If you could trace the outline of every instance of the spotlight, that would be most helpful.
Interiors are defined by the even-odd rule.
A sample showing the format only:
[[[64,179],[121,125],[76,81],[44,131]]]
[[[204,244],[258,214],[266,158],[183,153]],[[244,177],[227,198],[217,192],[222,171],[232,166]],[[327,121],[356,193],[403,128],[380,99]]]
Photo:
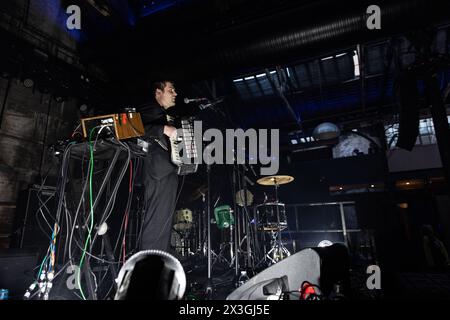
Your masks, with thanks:
[[[406,209],[408,208],[408,203],[398,203],[397,205],[399,208]]]
[[[321,240],[317,246],[320,247],[327,247],[333,245],[333,242],[329,240],[322,240],[322,242]]]
[[[315,140],[329,140],[337,138],[340,134],[340,130],[337,125],[334,124],[329,122],[325,122],[320,124],[313,130],[313,136]]]

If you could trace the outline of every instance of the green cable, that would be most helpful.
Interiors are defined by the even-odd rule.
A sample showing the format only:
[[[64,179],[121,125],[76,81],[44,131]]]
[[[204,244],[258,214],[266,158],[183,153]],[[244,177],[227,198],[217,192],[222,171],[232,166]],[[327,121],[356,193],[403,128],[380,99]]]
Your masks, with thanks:
[[[93,227],[93,222],[94,218],[93,213],[93,208],[92,185],[92,180],[94,160],[93,148],[91,140],[92,140],[92,134],[97,127],[95,127],[90,130],[89,138],[90,158],[89,186],[90,188],[90,224],[88,232],[88,236],[86,240],[85,245],[81,259],[77,278],[80,292],[83,299],[84,300],[86,300],[84,293],[81,286],[81,272],[82,266],[85,256],[87,247],[91,238],[91,234]]]
[[[41,273],[44,265],[48,258],[48,252],[47,254],[43,260],[41,264],[40,269],[38,273],[38,282],[40,279]]]

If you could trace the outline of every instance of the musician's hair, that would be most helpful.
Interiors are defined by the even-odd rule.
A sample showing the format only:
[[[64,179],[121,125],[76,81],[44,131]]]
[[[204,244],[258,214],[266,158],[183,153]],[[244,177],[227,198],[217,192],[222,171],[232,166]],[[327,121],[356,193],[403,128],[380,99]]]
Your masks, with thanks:
[[[165,87],[168,82],[173,84],[175,87],[175,85],[174,81],[170,80],[157,80],[159,81],[154,81],[152,86],[153,90],[153,92],[156,92],[157,89],[161,89],[159,90],[163,91]]]

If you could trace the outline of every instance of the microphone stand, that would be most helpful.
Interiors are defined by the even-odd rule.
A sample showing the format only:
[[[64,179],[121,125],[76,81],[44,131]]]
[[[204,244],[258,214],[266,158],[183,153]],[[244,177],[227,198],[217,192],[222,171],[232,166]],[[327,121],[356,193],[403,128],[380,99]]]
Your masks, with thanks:
[[[211,196],[210,183],[210,179],[211,165],[207,163],[207,184],[208,188],[207,195],[207,220],[206,224],[207,228],[207,275],[206,294],[208,300],[212,299],[213,289],[213,282],[211,274],[211,217],[211,205],[210,200]]]
[[[233,179],[232,183],[233,201],[235,219],[234,238],[234,255],[235,262],[234,260],[235,273],[236,283],[237,283],[240,272],[239,259],[239,250],[240,240],[238,236],[239,226],[240,225],[239,220],[237,208],[236,197],[236,173],[235,166],[233,166]]]

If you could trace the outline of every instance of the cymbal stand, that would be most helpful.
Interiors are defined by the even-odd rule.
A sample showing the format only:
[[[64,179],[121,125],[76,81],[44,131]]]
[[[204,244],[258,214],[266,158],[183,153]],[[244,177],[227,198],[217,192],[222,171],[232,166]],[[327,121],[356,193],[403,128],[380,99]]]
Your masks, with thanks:
[[[253,268],[252,257],[251,242],[251,238],[249,221],[249,217],[247,205],[247,185],[245,177],[245,171],[243,172],[243,176],[242,183],[243,181],[244,199],[243,207],[244,211],[244,222],[246,237],[247,256],[246,265],[247,268]]]
[[[290,256],[290,253],[287,248],[283,245],[281,235],[282,227],[281,229],[280,219],[279,206],[278,193],[278,189],[279,185],[275,177],[274,179],[275,195],[275,199],[277,215],[277,224],[278,228],[277,233],[277,237],[274,237],[273,232],[272,230],[272,238],[273,244],[271,249],[267,254],[266,256],[274,263],[278,262],[284,258],[284,255],[289,256]],[[272,259],[270,255],[273,250],[273,254],[274,259]],[[276,240],[274,239],[279,238]]]

